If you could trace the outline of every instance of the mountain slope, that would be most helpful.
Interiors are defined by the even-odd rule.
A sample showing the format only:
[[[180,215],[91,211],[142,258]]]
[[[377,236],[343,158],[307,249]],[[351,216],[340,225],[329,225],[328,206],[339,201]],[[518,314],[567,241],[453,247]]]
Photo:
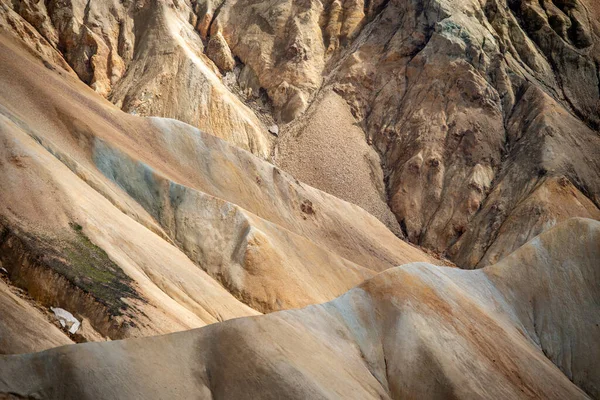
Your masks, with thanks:
[[[0,357],[0,398],[561,398],[600,398],[600,46],[600,7],[590,0],[118,0],[0,0],[0,354],[31,353]],[[59,306],[83,324],[74,335],[49,312]],[[438,266],[446,256],[466,270]]]
[[[591,0],[495,0],[287,1],[207,0],[96,2],[18,0],[3,5],[9,28],[22,36],[39,35],[30,45],[49,63],[73,71],[83,81],[129,113],[179,119],[269,159],[304,182],[356,204],[373,214],[398,235],[450,258],[462,267],[472,268],[496,262],[545,229],[572,216],[600,218],[600,135],[600,16],[597,5]],[[266,132],[275,121],[278,125],[278,139]]]
[[[251,154],[175,120],[132,117],[103,100],[69,73],[45,66],[9,35],[0,35],[0,105],[0,185],[0,261],[13,282],[45,306],[61,307],[88,321],[98,334],[112,338],[147,335],[182,330],[232,318],[328,301],[376,273],[390,267],[412,261],[433,261],[430,256],[398,239],[385,226],[362,209],[303,184],[272,165]]]
[[[435,398],[586,398],[600,395],[600,376],[596,365],[599,355],[600,276],[597,261],[600,257],[600,223],[591,220],[571,219],[539,236],[498,264],[474,272],[415,263],[385,271],[329,303],[262,316],[238,319],[187,332],[151,338],[68,346],[39,353],[0,357],[0,391],[24,397],[34,394],[42,398],[162,398],[166,397],[235,398]]]

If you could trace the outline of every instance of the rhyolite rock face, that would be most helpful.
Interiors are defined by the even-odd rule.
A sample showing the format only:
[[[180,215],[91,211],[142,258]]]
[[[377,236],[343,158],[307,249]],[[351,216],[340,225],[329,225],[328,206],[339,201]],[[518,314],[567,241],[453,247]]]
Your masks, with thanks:
[[[80,79],[127,112],[180,119],[273,161],[303,181],[358,205],[382,220],[394,233],[470,268],[497,261],[540,232],[566,218],[576,216],[598,218],[600,202],[600,138],[600,12],[592,0],[501,0],[283,1],[178,1],[66,2],[26,0],[4,6],[12,19],[26,20],[46,42],[34,46],[52,63],[73,69]],[[282,133],[276,140],[267,130],[275,121],[282,125]],[[341,128],[338,115],[355,128]],[[63,55],[46,55],[48,45]],[[332,104],[332,91],[342,98]],[[323,116],[323,109],[332,110],[333,116]]]
[[[0,357],[0,398],[544,398],[600,397],[600,281],[600,102],[600,6],[592,0],[118,0],[0,0],[0,354],[29,353],[72,343],[121,339],[125,341],[70,346],[37,354]],[[62,327],[50,310],[59,308],[82,324],[74,333]],[[472,271],[436,266],[453,264]]]

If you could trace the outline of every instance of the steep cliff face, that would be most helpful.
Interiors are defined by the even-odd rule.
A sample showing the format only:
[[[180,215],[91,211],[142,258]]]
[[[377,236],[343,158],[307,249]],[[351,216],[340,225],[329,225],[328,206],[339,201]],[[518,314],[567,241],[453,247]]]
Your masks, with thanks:
[[[348,119],[363,129],[366,143],[373,144],[381,156],[389,204],[408,240],[448,255],[461,266],[472,267],[494,262],[557,221],[576,215],[598,218],[600,214],[599,148],[600,94],[599,90],[600,30],[596,5],[578,1],[391,1],[383,3],[341,2],[303,2],[253,3],[226,1],[212,19],[237,57],[257,75],[273,102],[276,117],[283,122],[294,120],[278,144],[280,163],[301,179],[373,210],[375,202],[352,194],[352,181],[338,171],[346,167],[359,182],[366,169],[357,162],[355,153],[342,154],[350,141],[348,136],[333,146],[329,140],[339,123],[322,124],[319,135],[307,145],[306,135],[311,135],[313,117],[318,119],[318,112],[301,114],[310,107],[316,110],[331,109],[329,89],[343,96],[356,120]],[[552,183],[559,179],[572,195],[566,196]],[[525,216],[519,208],[524,201],[535,211]],[[558,204],[566,212],[558,212],[549,204]],[[321,160],[334,158],[336,168]],[[543,186],[545,198],[537,196]],[[365,185],[369,194],[378,192]],[[318,157],[324,147],[326,156]],[[346,186],[346,194],[338,186]]]
[[[277,118],[284,122],[298,120],[281,140],[282,156],[275,159],[305,181],[343,196],[337,186],[351,187],[338,165],[350,167],[358,180],[365,169],[357,166],[355,153],[337,158],[333,169],[319,157],[297,157],[293,153],[309,154],[329,151],[327,158],[342,153],[349,139],[332,146],[328,140],[337,123],[320,128],[320,138],[307,147],[304,135],[310,135],[312,118],[319,113],[303,113],[309,106],[315,109],[332,108],[325,93],[331,88],[346,100],[366,138],[382,154],[389,204],[409,239],[440,252],[446,252],[463,266],[477,266],[501,258],[543,229],[534,213],[527,224],[511,225],[511,215],[518,212],[517,205],[527,199],[533,203],[536,189],[553,179],[567,180],[594,203],[596,207],[583,212],[577,195],[566,198],[556,191],[548,191],[549,203],[562,202],[572,214],[557,214],[543,200],[534,203],[548,221],[560,220],[570,215],[599,216],[598,130],[600,118],[599,63],[600,56],[597,5],[579,1],[460,1],[318,2],[261,2],[227,1],[213,15],[212,29],[221,32],[236,56],[254,72],[272,100]],[[374,200],[346,194],[364,207],[373,209]],[[499,251],[497,241],[514,243]]]
[[[43,37],[44,45],[35,44],[50,62],[75,71],[82,81],[129,113],[177,118],[267,158],[273,148],[274,161],[303,181],[363,207],[398,234],[417,244],[449,256],[463,267],[481,266],[499,259],[556,222],[572,216],[599,217],[600,195],[600,135],[600,30],[598,5],[586,0],[495,0],[291,1],[189,1],[63,2],[26,0],[3,6],[10,19],[25,19]],[[269,134],[267,129],[274,121],[282,126],[278,139]],[[69,67],[55,54],[44,48],[45,44],[61,52]]]

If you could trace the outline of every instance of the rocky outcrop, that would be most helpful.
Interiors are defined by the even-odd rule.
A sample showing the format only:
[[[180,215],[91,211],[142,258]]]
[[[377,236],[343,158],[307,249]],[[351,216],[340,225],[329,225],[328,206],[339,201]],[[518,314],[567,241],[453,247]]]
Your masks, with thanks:
[[[220,32],[216,32],[218,33],[211,35],[208,44],[206,52],[208,57],[213,60],[215,64],[220,70],[225,71],[232,71],[235,66],[235,61],[229,48],[227,43]]]
[[[544,233],[496,265],[475,271],[465,271],[416,263],[385,271],[331,302],[302,309],[234,320],[187,332],[152,338],[70,346],[26,356],[4,356],[0,358],[0,392],[44,398],[117,398],[142,396],[150,399],[166,397],[239,398],[372,398],[376,399],[425,398],[506,398],[584,399],[600,395],[600,377],[597,365],[600,350],[597,261],[600,256],[600,223],[591,220],[573,219]]]
[[[260,82],[274,102],[277,117],[285,121],[297,118],[283,134],[278,144],[283,156],[275,161],[303,177],[323,189],[373,210],[376,191],[365,189],[362,200],[353,194],[348,174],[340,174],[339,169],[348,170],[356,182],[363,182],[364,169],[356,166],[356,157],[345,154],[346,142],[324,145],[325,140],[308,143],[306,138],[294,139],[320,115],[314,111],[299,116],[305,108],[323,109],[318,93],[333,89],[347,101],[366,139],[359,142],[372,144],[381,154],[389,204],[408,240],[449,256],[465,267],[481,266],[498,259],[525,242],[522,231],[538,234],[542,228],[533,217],[514,226],[518,204],[531,196],[544,179],[568,179],[579,191],[573,197],[555,197],[569,208],[578,209],[580,194],[589,198],[595,207],[591,215],[598,216],[599,197],[598,164],[600,101],[598,66],[599,27],[595,5],[584,2],[489,1],[483,3],[472,1],[393,1],[366,6],[354,2],[308,3],[301,7],[289,1],[274,7],[267,1],[248,8],[244,2],[227,2],[215,18],[235,55],[257,72]],[[326,148],[336,155],[336,169],[320,161],[317,155],[307,166],[306,159]],[[330,140],[339,124],[331,122],[320,127],[319,133]],[[515,244],[498,252],[505,240],[496,242],[501,225],[504,237]],[[548,220],[559,221],[565,217],[554,213]],[[589,216],[588,210],[578,215]]]
[[[557,69],[558,55],[545,51],[533,34],[534,27],[528,17],[517,12],[514,2],[509,5],[502,2],[432,2],[390,2],[357,40],[355,50],[346,56],[332,78],[333,85],[356,109],[355,113],[363,119],[366,132],[382,155],[388,180],[387,185],[390,206],[411,241],[447,254],[463,267],[481,266],[492,260],[483,255],[493,246],[500,228],[519,247],[524,226],[535,235],[541,231],[534,218],[512,226],[510,216],[522,200],[529,197],[542,178],[569,179],[598,206],[598,151],[599,137],[592,120],[598,116],[598,79],[595,69],[581,69],[571,73],[586,89],[571,94],[590,106],[584,119],[576,117],[583,112],[564,93],[569,85],[561,80],[565,72]],[[566,65],[593,65],[596,51],[592,44],[585,50],[573,50],[573,45],[558,38],[557,46],[581,61],[561,61]],[[577,196],[559,199],[577,205]],[[508,254],[514,247],[503,250],[502,256]],[[554,37],[551,29],[546,36]]]
[[[547,180],[569,180],[579,194],[554,198],[577,209],[580,196],[588,197],[597,209],[577,215],[596,216],[600,205],[599,159],[600,99],[600,30],[597,6],[588,0],[391,1],[256,2],[199,0],[158,2],[154,1],[114,3],[106,2],[68,3],[13,1],[9,27],[30,23],[26,28],[10,28],[25,37],[38,34],[47,43],[30,45],[52,64],[66,64],[45,47],[56,48],[81,79],[128,112],[174,118],[196,126],[266,158],[274,145],[274,162],[313,185],[367,209],[399,235],[456,261],[462,267],[477,267],[500,258],[524,242],[523,230],[535,235],[543,229],[535,217],[514,225],[519,205]],[[322,108],[328,109],[332,90],[348,104],[334,107],[345,122],[355,125],[341,141],[339,118],[324,118]],[[274,120],[283,126],[278,140],[267,133]],[[565,217],[554,213],[547,221],[560,221]],[[510,248],[500,249],[507,240]]]
[[[50,64],[73,69],[80,79],[101,95],[107,97],[125,111],[139,115],[152,115],[178,119],[196,126],[263,157],[267,157],[271,147],[266,127],[235,95],[229,92],[220,80],[221,75],[211,60],[204,55],[204,45],[188,21],[191,11],[188,4],[183,2],[141,1],[41,1],[25,0],[12,2],[12,7],[3,3],[0,18],[6,20],[8,30],[21,36],[36,36],[30,48],[40,53]],[[225,53],[226,43],[214,41],[207,46],[220,68],[230,69],[233,59],[230,53]],[[12,29],[15,24],[25,25],[23,29]]]
[[[263,158],[267,158],[271,148],[271,138],[264,123],[235,95],[228,90],[221,80],[221,74],[216,66],[225,70],[232,68],[234,60],[224,47],[219,49],[219,44],[224,45],[222,41],[209,43],[207,49],[185,17],[185,11],[170,7],[161,1],[156,4],[149,4],[140,11],[139,17],[140,31],[136,53],[124,76],[113,89],[109,97],[112,102],[127,112],[143,116],[158,116],[180,120],[228,141]],[[205,49],[216,60],[217,66],[205,55]]]

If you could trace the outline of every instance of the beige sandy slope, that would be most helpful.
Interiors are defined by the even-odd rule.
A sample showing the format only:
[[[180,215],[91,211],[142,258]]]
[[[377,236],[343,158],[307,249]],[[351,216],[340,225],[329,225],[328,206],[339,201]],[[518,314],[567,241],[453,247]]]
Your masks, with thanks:
[[[600,393],[600,377],[597,363],[600,355],[598,260],[600,256],[600,223],[591,220],[572,219],[534,239],[499,264],[476,271],[464,271],[416,263],[386,271],[329,303],[303,309],[229,321],[197,330],[165,336],[105,343],[69,346],[29,355],[1,357],[0,391],[25,396],[35,393],[41,398],[281,398],[536,398],[553,399],[597,397]]]
[[[242,304],[173,245],[123,213],[108,200],[93,189],[27,134],[2,117],[2,164],[0,177],[3,189],[0,199],[3,217],[2,263],[9,272],[12,281],[25,289],[45,306],[60,306],[81,317],[89,318],[94,328],[103,335],[115,338],[186,329],[237,316],[256,314],[254,310]],[[81,232],[73,227],[82,226]]]
[[[408,261],[403,255],[412,248],[393,236],[376,220],[359,208],[295,181],[292,177],[238,149],[188,126],[167,120],[134,118],[120,112],[98,98],[79,84],[65,85],[60,76],[37,65],[30,68],[16,68],[20,64],[27,64],[31,61],[15,58],[17,54],[7,52],[4,67],[6,89],[4,104],[18,118],[27,122],[33,130],[42,130],[48,146],[54,145],[55,149],[74,158],[77,151],[88,151],[88,158],[94,158],[94,162],[101,163],[101,145],[94,147],[100,141],[134,157],[170,180],[231,202],[257,215],[322,244],[333,251],[357,263],[369,263],[369,268],[387,267]],[[81,136],[87,137],[85,146],[76,146],[74,142]],[[302,210],[301,204],[313,205],[314,214]],[[96,125],[103,125],[103,129],[96,132]],[[47,79],[41,84],[40,74]],[[368,237],[378,235],[377,241]]]
[[[2,261],[14,281],[46,306],[57,305],[88,319],[100,334],[114,338],[154,334],[192,328],[224,319],[327,301],[386,268],[412,261],[432,261],[429,256],[395,237],[383,224],[360,208],[300,183],[282,171],[248,153],[182,123],[164,119],[144,119],[127,115],[102,99],[66,72],[46,68],[41,62],[26,55],[18,41],[4,35],[0,43],[1,115],[0,212],[2,229],[8,232],[2,243]]]
[[[402,235],[399,224],[387,205],[387,198],[379,156],[374,149],[367,144],[364,133],[343,98],[331,91],[326,91],[301,122],[286,131],[279,140],[274,158],[276,164],[302,181],[363,207],[369,212],[383,222],[398,235]]]

